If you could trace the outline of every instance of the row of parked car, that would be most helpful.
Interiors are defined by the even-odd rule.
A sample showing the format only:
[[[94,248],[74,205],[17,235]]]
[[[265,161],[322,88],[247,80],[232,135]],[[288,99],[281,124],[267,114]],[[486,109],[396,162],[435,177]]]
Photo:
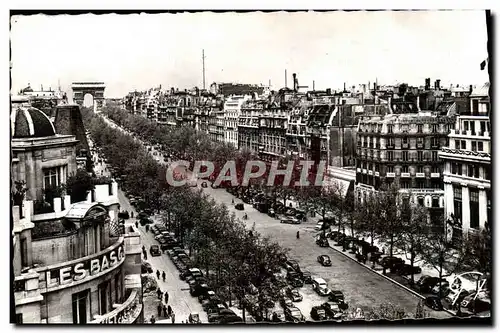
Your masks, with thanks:
[[[199,268],[193,267],[193,263],[184,249],[179,246],[176,246],[165,251],[179,271],[179,278],[184,281],[189,285],[190,294],[194,297],[197,297],[203,308],[208,313],[208,321],[211,323],[225,323],[242,322],[242,318],[238,316],[230,309],[226,303],[222,301],[210,287],[206,277]]]

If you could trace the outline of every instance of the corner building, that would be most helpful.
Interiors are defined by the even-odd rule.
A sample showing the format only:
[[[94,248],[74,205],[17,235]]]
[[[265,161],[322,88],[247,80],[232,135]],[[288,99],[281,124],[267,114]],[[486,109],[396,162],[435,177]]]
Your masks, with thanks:
[[[142,323],[141,246],[139,233],[132,227],[126,227],[118,223],[119,204],[117,194],[117,183],[111,180],[95,179],[96,185],[83,202],[73,202],[68,194],[48,198],[46,188],[63,184],[76,170],[76,146],[78,141],[71,135],[57,135],[49,118],[44,113],[24,103],[13,103],[11,116],[12,144],[12,181],[26,181],[26,194],[24,198],[13,195],[12,210],[12,269],[14,274],[13,289],[16,323],[23,323]]]
[[[459,114],[454,127],[449,135],[449,145],[441,149],[439,156],[444,161],[444,188],[446,196],[446,213],[448,233],[453,239],[460,241],[465,234],[474,233],[492,223],[491,207],[492,203],[491,192],[491,130],[490,117],[491,107],[489,95],[489,83],[473,90],[470,96],[470,108]]]
[[[411,193],[416,202],[428,208],[434,223],[439,224],[439,216],[443,213],[445,201],[442,180],[443,163],[439,158],[439,152],[441,148],[447,145],[447,136],[454,123],[454,117],[450,115],[440,115],[433,112],[417,112],[419,113],[391,114],[381,117],[373,117],[360,121],[358,129],[357,140],[356,179],[356,194],[358,202],[362,202],[374,191],[378,191],[383,184],[390,185],[394,182],[398,184],[402,192]]]

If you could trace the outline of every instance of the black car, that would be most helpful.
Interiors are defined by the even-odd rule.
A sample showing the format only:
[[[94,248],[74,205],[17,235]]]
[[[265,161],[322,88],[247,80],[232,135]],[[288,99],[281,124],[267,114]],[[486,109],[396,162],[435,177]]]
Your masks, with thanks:
[[[150,263],[143,261],[141,267],[141,273],[144,274],[149,273],[153,273],[153,269]]]
[[[404,260],[400,258],[388,256],[381,259],[380,264],[383,268],[390,269],[394,266],[400,265],[404,264]]]
[[[303,271],[302,274],[302,278],[304,283],[307,284],[311,284],[312,282],[312,274],[308,271]]]
[[[244,210],[244,205],[243,203],[239,203],[235,205],[235,209],[240,210]]]
[[[321,320],[325,320],[327,319],[326,312],[324,308],[320,306],[313,306],[310,313],[312,319],[315,320],[319,321]]]
[[[160,249],[158,245],[152,245],[150,248],[150,255],[153,256],[161,256],[161,253]]]
[[[298,288],[303,287],[304,283],[300,278],[291,278],[290,280],[289,278],[289,282],[294,288]]]
[[[397,265],[392,267],[391,271],[394,270],[395,270],[396,273],[403,276],[411,275],[412,273],[415,274],[419,274],[423,271],[422,270],[420,267],[416,266],[412,266],[408,264],[405,264],[401,265]]]
[[[425,299],[425,305],[432,309],[436,311],[443,311],[443,306],[438,296],[430,296]]]
[[[209,286],[206,284],[195,284],[197,285],[190,286],[190,292],[191,296],[195,297],[199,297],[200,295],[205,294],[210,290]]]
[[[340,302],[344,303],[345,302],[345,298],[343,292],[339,290],[332,290],[329,295],[329,300],[335,302]]]
[[[337,319],[341,317],[342,315],[342,311],[338,303],[336,302],[326,302],[321,305],[325,311],[327,316],[330,318],[335,319]]]
[[[304,322],[305,320],[305,318],[299,309],[295,307],[286,307],[284,310],[286,320],[292,322]]]
[[[287,260],[286,263],[287,266],[291,267],[294,271],[299,272],[300,272],[300,267],[297,261],[295,260]]]
[[[327,255],[321,255],[317,257],[317,260],[321,265],[326,266],[331,266],[332,264],[329,256]]]
[[[420,278],[416,283],[417,288],[418,288],[421,293],[431,293],[432,289],[438,284],[439,284],[439,279],[438,277],[434,277],[427,275],[425,275],[420,277]],[[448,281],[444,279],[442,279],[442,283],[448,283]]]
[[[318,237],[316,240],[316,244],[320,246],[321,247],[329,247],[329,243],[326,237]]]

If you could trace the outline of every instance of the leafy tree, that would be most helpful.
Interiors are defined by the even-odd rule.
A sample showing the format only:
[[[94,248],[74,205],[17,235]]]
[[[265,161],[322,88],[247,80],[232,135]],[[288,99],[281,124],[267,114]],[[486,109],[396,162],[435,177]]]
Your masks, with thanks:
[[[465,250],[464,266],[471,270],[478,271],[487,275],[492,274],[492,253],[493,249],[492,244],[491,230],[488,228],[483,228],[475,233],[471,232],[465,238],[463,246]]]
[[[428,210],[424,207],[418,204],[407,202],[405,199],[402,209],[402,221],[400,239],[399,239],[405,250],[407,259],[411,260],[409,265],[414,266],[417,257],[422,251],[422,246],[426,243],[428,234],[431,226],[428,217]],[[411,284],[414,285],[414,274],[412,270],[411,279]]]
[[[73,176],[68,177],[66,184],[66,189],[67,193],[71,196],[71,203],[85,201],[89,192],[94,189],[94,185],[91,177],[86,171],[82,170],[78,170]]]
[[[428,234],[427,241],[423,244],[421,253],[422,255],[422,259],[429,265],[437,271],[440,282],[439,286],[440,290],[439,297],[441,297],[441,281],[445,273],[452,274],[462,267],[465,259],[467,258],[467,251],[464,247],[460,246],[456,249],[452,242],[448,237],[446,233],[438,231],[433,231]]]
[[[389,243],[389,255],[393,256],[394,252],[394,248],[398,240],[402,228],[400,210],[400,202],[399,187],[393,184],[386,189],[379,192],[377,195],[379,197],[380,211],[383,223],[379,223],[380,236]]]

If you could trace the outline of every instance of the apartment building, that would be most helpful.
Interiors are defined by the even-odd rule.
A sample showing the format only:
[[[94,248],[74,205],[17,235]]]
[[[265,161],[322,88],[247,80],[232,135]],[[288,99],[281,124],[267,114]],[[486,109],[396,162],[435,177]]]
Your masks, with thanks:
[[[225,99],[223,110],[224,112],[224,134],[225,136],[224,141],[231,144],[235,147],[238,147],[238,118],[241,112],[241,107],[243,103],[251,97],[248,95],[234,95]]]
[[[460,241],[463,234],[476,231],[492,223],[491,206],[491,179],[492,175],[491,164],[491,125],[490,121],[491,105],[489,95],[489,83],[474,89],[470,95],[470,108],[459,113],[455,123],[449,135],[449,145],[442,147],[438,157],[444,162],[444,189],[446,197],[446,215],[449,226],[449,232],[456,241]]]

